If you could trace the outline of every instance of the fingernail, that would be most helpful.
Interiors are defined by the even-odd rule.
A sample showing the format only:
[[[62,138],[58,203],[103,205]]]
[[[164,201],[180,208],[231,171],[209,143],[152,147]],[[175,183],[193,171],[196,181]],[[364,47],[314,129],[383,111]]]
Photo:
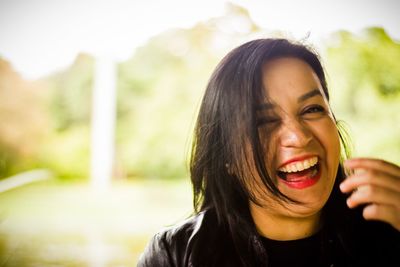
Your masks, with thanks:
[[[347,197],[346,203],[349,208],[352,208],[352,201],[350,197],[348,199]]]

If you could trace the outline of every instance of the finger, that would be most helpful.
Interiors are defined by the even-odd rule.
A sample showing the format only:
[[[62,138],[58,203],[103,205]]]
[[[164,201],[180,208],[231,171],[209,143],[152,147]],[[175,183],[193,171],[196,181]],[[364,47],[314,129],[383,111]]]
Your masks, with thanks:
[[[395,191],[400,192],[400,179],[396,177],[389,175],[383,175],[377,172],[373,171],[366,171],[359,174],[355,174],[348,177],[340,184],[340,188],[343,193],[347,193],[352,191],[361,186],[369,184],[387,188]]]
[[[351,208],[364,204],[374,203],[377,204],[381,204],[392,205],[396,207],[400,207],[400,194],[397,192],[389,189],[376,186],[364,185],[359,187],[356,191],[355,190],[347,200],[347,205]]]
[[[394,206],[388,205],[371,204],[371,205],[366,206],[363,210],[363,217],[368,220],[378,220],[386,222],[390,224],[395,228],[400,231],[400,210]]]
[[[354,169],[358,168],[365,169],[371,169],[377,171],[385,172],[391,175],[396,177],[400,177],[400,167],[392,163],[382,160],[378,159],[364,158],[355,158],[347,160],[343,163],[345,168]]]

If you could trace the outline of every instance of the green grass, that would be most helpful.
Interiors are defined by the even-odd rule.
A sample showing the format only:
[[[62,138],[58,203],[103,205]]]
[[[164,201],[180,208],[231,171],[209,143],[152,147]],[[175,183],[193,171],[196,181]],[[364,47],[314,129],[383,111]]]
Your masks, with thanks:
[[[191,189],[189,183],[181,180],[169,181],[120,182],[113,184],[108,192],[96,193],[86,184],[73,183],[67,184],[54,181],[36,183],[2,193],[0,195],[0,266],[88,266],[92,267],[115,266],[136,266],[138,258],[151,236],[164,227],[175,223],[189,216],[192,212],[191,201]]]

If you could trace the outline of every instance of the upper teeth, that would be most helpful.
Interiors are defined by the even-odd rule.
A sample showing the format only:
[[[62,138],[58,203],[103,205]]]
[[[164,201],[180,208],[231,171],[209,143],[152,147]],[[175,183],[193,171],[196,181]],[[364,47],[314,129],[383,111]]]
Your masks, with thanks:
[[[319,159],[315,156],[316,157],[309,158],[305,160],[301,161],[293,162],[295,163],[290,163],[278,169],[279,171],[284,172],[288,172],[288,173],[301,171],[311,167],[317,164],[318,160]]]

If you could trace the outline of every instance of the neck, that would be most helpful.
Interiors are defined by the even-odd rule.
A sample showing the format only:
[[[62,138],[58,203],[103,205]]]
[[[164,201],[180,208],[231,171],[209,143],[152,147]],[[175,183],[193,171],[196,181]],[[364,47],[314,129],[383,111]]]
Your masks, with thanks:
[[[321,212],[314,214],[306,216],[299,216],[275,214],[270,213],[267,208],[261,207],[250,202],[250,209],[251,215],[256,226],[257,230],[261,235],[274,240],[293,240],[305,238],[310,236],[316,233],[320,228],[321,223],[320,222]]]

